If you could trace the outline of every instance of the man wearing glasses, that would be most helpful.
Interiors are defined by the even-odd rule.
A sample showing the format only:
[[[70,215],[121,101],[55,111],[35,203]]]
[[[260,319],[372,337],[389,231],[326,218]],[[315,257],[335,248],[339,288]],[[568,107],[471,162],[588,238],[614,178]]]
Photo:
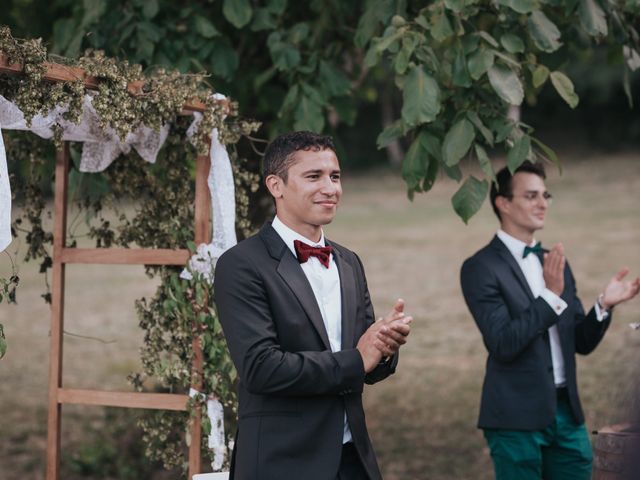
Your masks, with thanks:
[[[490,450],[497,480],[591,479],[592,452],[577,389],[575,353],[587,354],[593,351],[603,337],[611,320],[611,310],[617,304],[633,298],[640,290],[640,278],[625,282],[628,269],[622,269],[611,279],[589,312],[585,314],[576,292],[575,282],[560,242],[547,251],[534,238],[535,232],[543,228],[545,217],[551,198],[545,187],[545,173],[542,165],[525,162],[512,174],[506,167],[498,173],[490,195],[493,208],[500,222],[500,229],[489,244],[463,263],[461,274],[461,286],[467,304],[481,332],[488,353],[478,426],[482,428]]]

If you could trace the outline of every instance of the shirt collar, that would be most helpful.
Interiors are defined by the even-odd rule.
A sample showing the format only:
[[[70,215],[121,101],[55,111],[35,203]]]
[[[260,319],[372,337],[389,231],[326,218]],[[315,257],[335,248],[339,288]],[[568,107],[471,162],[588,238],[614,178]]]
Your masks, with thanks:
[[[312,246],[316,246],[325,247],[325,239],[323,231],[321,231],[321,239],[317,242],[313,241],[301,235],[284,224],[276,215],[271,225],[295,256],[296,254],[294,246],[294,242],[296,239]]]
[[[502,241],[511,253],[518,261],[523,259],[524,248],[528,245],[524,242],[512,236],[505,232],[500,228],[497,233],[498,238]],[[536,244],[535,238],[529,246],[532,247]]]

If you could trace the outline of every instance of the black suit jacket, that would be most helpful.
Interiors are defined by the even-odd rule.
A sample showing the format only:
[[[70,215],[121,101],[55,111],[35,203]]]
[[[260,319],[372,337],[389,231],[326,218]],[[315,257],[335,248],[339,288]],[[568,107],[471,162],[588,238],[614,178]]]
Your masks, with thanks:
[[[371,479],[381,478],[367,430],[361,397],[364,383],[374,383],[394,372],[397,356],[365,375],[361,356],[355,347],[359,338],[375,319],[362,266],[357,255],[341,246],[331,242],[340,277],[342,301],[342,351],[331,352],[328,336],[311,287],[298,261],[271,225],[267,223],[258,234],[240,243],[221,256],[216,265],[215,280],[215,300],[232,359],[239,373],[239,394],[238,429],[231,469],[231,478],[239,480],[298,478],[308,480],[333,480],[337,474],[341,455],[345,410],[357,451]]]
[[[565,365],[567,386],[572,413],[576,422],[583,423],[584,417],[577,390],[575,353],[588,354],[599,344],[610,322],[611,316],[599,323],[593,308],[586,316],[576,292],[575,280],[567,263],[564,274],[565,286],[561,298],[569,305],[559,317],[542,297],[534,298],[521,269],[504,243],[496,236],[489,244],[463,263],[461,274],[461,285],[466,302],[482,334],[488,353],[478,426],[484,428],[527,430],[540,430],[551,424],[555,418],[556,398],[548,330],[551,325],[557,324]]]

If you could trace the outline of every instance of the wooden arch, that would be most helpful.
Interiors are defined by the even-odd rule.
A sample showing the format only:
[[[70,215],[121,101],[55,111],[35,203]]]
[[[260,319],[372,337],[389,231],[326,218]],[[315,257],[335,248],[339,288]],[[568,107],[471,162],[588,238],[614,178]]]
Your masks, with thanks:
[[[70,155],[68,142],[63,142],[63,147],[57,151],[55,170],[53,250],[49,376],[46,480],[59,480],[62,409],[62,404],[73,404],[182,411],[186,411],[189,397],[185,394],[169,394],[73,389],[62,386],[65,271],[66,264],[145,265],[185,265],[190,255],[189,249],[156,249],[142,248],[134,249],[112,248],[71,248],[66,246],[68,176]],[[208,154],[198,156],[196,161],[194,239],[195,244],[209,243],[211,230],[210,194],[207,182],[211,160]],[[44,79],[53,82],[83,81],[86,89],[97,90],[100,80],[87,74],[83,69],[52,63],[44,63],[47,68]],[[199,411],[197,408],[191,422],[188,471],[189,479],[202,470],[201,452],[202,427]],[[192,367],[193,388],[201,392],[203,357],[199,339],[193,338],[194,361]],[[7,57],[0,52],[0,75],[22,75],[24,67],[20,64],[9,64]],[[181,114],[186,115],[204,111],[207,107],[197,100],[184,104]],[[131,82],[127,89],[131,95],[138,95],[143,82]]]

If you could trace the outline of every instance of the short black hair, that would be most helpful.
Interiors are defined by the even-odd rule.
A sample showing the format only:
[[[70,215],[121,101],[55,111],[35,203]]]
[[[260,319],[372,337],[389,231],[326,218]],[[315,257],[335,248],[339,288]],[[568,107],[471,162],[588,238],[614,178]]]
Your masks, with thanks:
[[[335,146],[332,137],[318,134],[308,131],[295,131],[279,135],[270,143],[265,152],[263,160],[263,178],[265,179],[270,175],[278,175],[286,184],[288,177],[288,169],[293,163],[295,151],[314,151],[331,150],[335,153]]]
[[[491,205],[496,216],[501,220],[500,214],[496,204],[496,197],[501,196],[510,199],[513,197],[512,182],[513,175],[522,172],[535,174],[544,180],[547,177],[543,165],[539,163],[533,163],[527,160],[518,167],[513,174],[510,171],[507,167],[502,168],[496,175],[496,181],[492,182],[490,194]]]

